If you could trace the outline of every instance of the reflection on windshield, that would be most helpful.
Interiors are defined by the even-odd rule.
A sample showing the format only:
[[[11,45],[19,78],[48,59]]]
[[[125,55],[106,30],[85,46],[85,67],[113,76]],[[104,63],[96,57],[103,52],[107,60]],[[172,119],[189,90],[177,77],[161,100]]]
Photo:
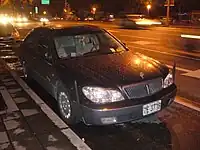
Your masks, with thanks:
[[[121,52],[125,51],[125,49],[123,45],[122,45],[110,35],[108,33],[104,32],[96,32],[98,33],[85,34],[69,36],[64,36],[56,37],[54,40],[56,48],[57,53],[60,59],[61,58],[76,57],[83,56],[89,54],[93,55],[104,54],[119,52]]]

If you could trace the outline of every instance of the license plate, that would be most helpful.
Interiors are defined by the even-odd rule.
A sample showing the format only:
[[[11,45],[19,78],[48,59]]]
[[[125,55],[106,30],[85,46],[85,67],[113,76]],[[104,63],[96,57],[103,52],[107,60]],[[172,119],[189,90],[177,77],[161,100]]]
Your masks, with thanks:
[[[155,101],[151,103],[144,105],[143,106],[143,116],[145,116],[156,112],[161,110],[161,100],[157,100],[159,101]]]

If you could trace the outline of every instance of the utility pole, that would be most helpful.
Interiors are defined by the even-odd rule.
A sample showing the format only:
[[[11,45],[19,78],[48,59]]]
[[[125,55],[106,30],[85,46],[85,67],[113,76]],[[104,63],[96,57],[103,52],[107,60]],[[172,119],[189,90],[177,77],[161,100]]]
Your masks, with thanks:
[[[170,13],[170,0],[167,0],[167,26],[169,26]]]

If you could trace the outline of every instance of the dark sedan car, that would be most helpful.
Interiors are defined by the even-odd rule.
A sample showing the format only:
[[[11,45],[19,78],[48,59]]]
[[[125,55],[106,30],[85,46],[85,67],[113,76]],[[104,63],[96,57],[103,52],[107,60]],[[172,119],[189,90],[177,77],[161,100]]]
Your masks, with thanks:
[[[88,125],[101,125],[122,123],[140,119],[155,113],[159,111],[172,103],[176,94],[176,86],[174,83],[174,77],[173,72],[164,65],[155,60],[136,52],[132,52],[122,43],[116,38],[108,32],[95,26],[88,26],[73,26],[61,29],[44,27],[37,28],[30,32],[21,45],[20,59],[23,66],[24,74],[26,78],[35,80],[58,101],[58,106],[61,116],[67,123],[72,124],[82,121]]]
[[[19,40],[20,36],[18,31],[17,30],[12,24],[8,23],[0,23],[0,47],[12,47],[15,42]]]

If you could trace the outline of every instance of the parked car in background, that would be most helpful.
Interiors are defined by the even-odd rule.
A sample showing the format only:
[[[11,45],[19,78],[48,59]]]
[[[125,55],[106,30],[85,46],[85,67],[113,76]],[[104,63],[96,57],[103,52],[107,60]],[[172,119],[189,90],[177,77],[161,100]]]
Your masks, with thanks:
[[[74,124],[82,121],[88,125],[104,125],[122,123],[140,119],[156,113],[168,106],[173,102],[176,95],[176,86],[174,82],[174,70],[170,70],[167,66],[157,61],[142,54],[131,51],[115,37],[105,30],[95,26],[90,26],[84,25],[82,26],[72,26],[64,28],[59,28],[39,27],[30,32],[21,45],[20,60],[22,64],[25,78],[28,80],[34,79],[49,93],[54,97],[57,102],[61,117],[69,124]]]
[[[89,16],[83,19],[86,21],[94,21],[94,17]]]
[[[131,28],[143,27],[158,26],[162,25],[161,21],[158,19],[152,19],[144,15],[136,14],[130,14],[126,15],[122,15],[116,19],[117,26],[118,24],[120,27]]]
[[[20,35],[18,31],[11,23],[5,22],[1,22],[0,25],[0,47],[12,47],[14,43],[20,39]]]

